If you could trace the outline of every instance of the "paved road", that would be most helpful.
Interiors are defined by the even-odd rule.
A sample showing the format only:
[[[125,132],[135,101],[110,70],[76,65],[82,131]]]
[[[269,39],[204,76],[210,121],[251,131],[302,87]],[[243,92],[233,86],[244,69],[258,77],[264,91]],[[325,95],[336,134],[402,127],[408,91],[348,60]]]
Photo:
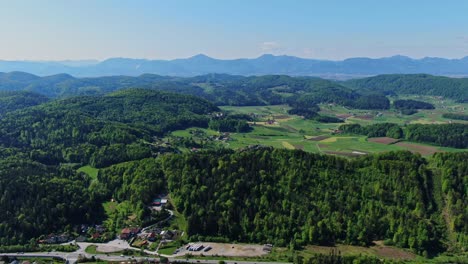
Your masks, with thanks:
[[[0,253],[0,256],[20,257],[43,258],[59,258],[71,264],[76,263],[80,257],[92,258],[93,257],[101,259],[105,261],[119,261],[138,260],[143,261],[148,260],[152,261],[159,260],[159,256],[168,257],[171,263],[183,262],[196,263],[215,264],[219,263],[219,260],[189,259],[175,259],[174,256],[159,254],[155,252],[147,250],[143,251],[151,256],[145,257],[134,257],[103,254],[89,254],[84,251],[89,245],[95,245],[97,246],[102,245],[109,246],[120,249],[131,249],[140,251],[140,249],[132,247],[124,240],[116,239],[107,243],[94,243],[80,242],[76,243],[79,247],[77,251],[68,253],[66,252],[38,252],[16,253]],[[235,261],[225,260],[225,263],[230,264],[254,264],[263,263],[284,264],[286,263],[274,262],[265,262],[243,261]],[[173,215],[173,211],[168,210],[170,214],[167,218],[157,223],[159,224],[169,220]],[[151,227],[146,227],[141,231],[146,231]],[[64,243],[65,245],[76,242],[74,241]]]
[[[152,261],[159,260],[159,257],[133,257],[123,256],[125,257],[100,254],[92,255],[85,253],[83,254],[75,252],[69,253],[59,252],[43,253],[39,252],[37,253],[0,253],[0,256],[20,257],[43,258],[60,258],[66,261],[71,264],[76,263],[76,262],[80,255],[89,258],[93,256],[100,259],[107,261],[121,261],[136,260],[143,261],[147,260]],[[194,263],[218,264],[220,260],[189,259],[173,259],[169,258],[171,263],[185,262]],[[225,260],[225,263],[230,264],[258,264],[262,263],[283,264],[288,264],[290,263],[278,262],[269,262],[239,261],[235,261]]]
[[[74,252],[70,253],[60,252],[55,252],[45,253],[40,252],[36,253],[0,253],[0,256],[20,257],[43,258],[59,258],[70,263],[75,263],[81,257],[85,257],[90,258],[93,256],[100,259],[107,261],[115,261],[136,260],[155,260],[155,259],[159,260],[159,257],[153,258],[155,257],[135,257],[123,256],[100,254],[90,255],[92,254]]]

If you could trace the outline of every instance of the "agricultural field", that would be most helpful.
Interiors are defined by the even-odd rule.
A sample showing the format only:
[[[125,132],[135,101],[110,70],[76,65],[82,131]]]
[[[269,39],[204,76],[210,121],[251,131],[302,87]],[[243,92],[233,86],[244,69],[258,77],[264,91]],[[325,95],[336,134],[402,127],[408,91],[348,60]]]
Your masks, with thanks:
[[[468,103],[457,103],[452,100],[429,96],[412,96],[408,96],[390,97],[391,102],[401,99],[409,99],[431,103],[435,106],[435,109],[427,110],[419,110],[418,113],[411,115],[402,115],[399,110],[392,109],[380,111],[372,110],[365,110],[351,109],[342,106],[330,104],[320,104],[321,109],[320,113],[325,115],[336,116],[341,118],[345,118],[347,123],[358,123],[362,125],[366,125],[376,123],[382,123],[386,122],[391,123],[396,123],[401,125],[408,124],[441,124],[453,122],[460,123],[468,123],[467,121],[445,119],[441,116],[445,113],[468,114]]]
[[[275,105],[273,106],[253,106],[241,107],[229,106],[221,107],[225,112],[254,115],[256,120],[249,123],[253,130],[248,133],[230,133],[229,140],[212,142],[212,145],[236,149],[252,145],[261,145],[272,146],[276,148],[299,149],[304,151],[339,155],[344,156],[358,156],[376,152],[407,150],[425,155],[431,155],[436,152],[464,151],[459,149],[435,146],[425,144],[401,141],[389,138],[368,138],[364,136],[357,136],[341,135],[336,131],[342,123],[321,123],[310,120],[306,120],[299,116],[288,114],[289,106],[283,105]],[[452,101],[439,99],[433,97],[408,96],[391,99],[409,99],[425,101],[434,104],[437,109],[429,110],[421,110],[417,113],[409,116],[401,115],[397,110],[391,109],[383,111],[373,111],[353,109],[331,104],[322,104],[320,114],[338,117],[344,119],[344,123],[357,123],[363,125],[388,122],[395,123],[402,125],[415,123],[436,124],[453,122],[462,123],[468,123],[467,121],[449,120],[442,117],[443,113],[455,113],[468,114],[468,104],[458,104]],[[193,129],[174,131],[172,136],[185,137],[193,137]],[[197,129],[208,136],[218,136],[219,132],[208,129]]]

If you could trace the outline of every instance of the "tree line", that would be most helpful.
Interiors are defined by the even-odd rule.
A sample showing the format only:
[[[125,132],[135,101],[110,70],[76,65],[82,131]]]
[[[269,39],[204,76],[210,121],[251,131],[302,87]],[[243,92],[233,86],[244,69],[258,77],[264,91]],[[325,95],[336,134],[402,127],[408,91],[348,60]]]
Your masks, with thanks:
[[[397,139],[404,139],[410,141],[433,144],[446,147],[463,148],[468,148],[468,124],[413,124],[402,126],[392,123],[380,123],[366,126],[362,126],[358,124],[345,124],[340,126],[339,129],[346,133],[365,135],[369,137],[391,137]]]

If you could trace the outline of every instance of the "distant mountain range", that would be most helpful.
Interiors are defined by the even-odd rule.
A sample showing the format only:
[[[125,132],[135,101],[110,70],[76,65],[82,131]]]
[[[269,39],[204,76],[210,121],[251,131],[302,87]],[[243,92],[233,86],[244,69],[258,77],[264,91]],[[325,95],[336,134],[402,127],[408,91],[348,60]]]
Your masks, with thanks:
[[[369,76],[381,74],[403,74],[424,73],[436,75],[455,76],[468,76],[468,56],[461,59],[432,58],[414,59],[399,55],[390,57],[374,59],[368,58],[352,58],[341,61],[336,61],[309,59],[290,56],[277,56],[266,54],[254,59],[239,59],[227,60],[215,59],[201,54],[186,59],[164,60],[157,60],[114,58],[103,61],[57,61],[53,62],[41,61],[0,61],[0,72],[21,71],[43,76],[65,73],[78,77],[89,77],[118,75],[137,76],[147,73],[175,76],[194,76],[212,73],[221,73],[246,76],[253,75],[281,74],[297,76],[318,76],[327,78],[342,79],[360,76]]]

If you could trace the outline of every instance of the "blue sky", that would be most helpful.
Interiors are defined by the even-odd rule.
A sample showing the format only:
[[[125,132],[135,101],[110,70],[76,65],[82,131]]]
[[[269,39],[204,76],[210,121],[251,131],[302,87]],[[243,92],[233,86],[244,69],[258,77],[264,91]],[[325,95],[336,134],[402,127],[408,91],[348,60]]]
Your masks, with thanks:
[[[104,59],[112,57],[123,57],[157,59],[185,58],[201,53],[218,58],[253,58],[265,53],[334,60],[352,57],[383,57],[401,54],[416,58],[431,57],[461,58],[468,55],[468,1],[394,0],[381,1],[359,0],[326,1],[300,0],[164,0],[28,0],[0,0],[0,60],[31,60]]]

